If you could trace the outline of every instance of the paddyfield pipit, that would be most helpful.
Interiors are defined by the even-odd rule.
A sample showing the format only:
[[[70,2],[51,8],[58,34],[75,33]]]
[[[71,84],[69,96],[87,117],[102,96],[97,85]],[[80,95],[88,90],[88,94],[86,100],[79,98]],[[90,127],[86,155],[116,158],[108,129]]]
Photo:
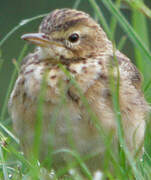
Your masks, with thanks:
[[[50,151],[66,148],[76,150],[81,156],[93,153],[98,153],[99,157],[93,163],[89,162],[87,165],[95,169],[100,168],[100,162],[103,157],[105,146],[91,115],[86,104],[85,99],[92,112],[97,116],[97,122],[105,132],[110,134],[112,131],[113,144],[116,144],[117,138],[117,128],[116,117],[112,97],[114,94],[111,89],[111,79],[116,84],[117,78],[119,81],[119,103],[121,114],[125,141],[128,148],[132,154],[142,145],[144,139],[145,123],[145,119],[150,108],[144,98],[141,88],[141,76],[135,65],[131,63],[130,59],[117,50],[113,50],[113,46],[100,26],[87,14],[81,11],[70,9],[57,9],[52,12],[46,17],[45,17],[40,25],[38,33],[31,33],[23,35],[22,39],[29,41],[37,46],[34,52],[27,55],[22,62],[21,69],[10,97],[9,104],[9,109],[13,123],[14,130],[20,139],[23,151],[26,155],[30,154],[35,138],[35,131],[38,121],[37,119],[39,99],[43,88],[43,95],[42,106],[40,110],[42,115],[39,152],[40,159],[48,159]],[[68,158],[64,152],[57,155],[54,163],[57,167]]]

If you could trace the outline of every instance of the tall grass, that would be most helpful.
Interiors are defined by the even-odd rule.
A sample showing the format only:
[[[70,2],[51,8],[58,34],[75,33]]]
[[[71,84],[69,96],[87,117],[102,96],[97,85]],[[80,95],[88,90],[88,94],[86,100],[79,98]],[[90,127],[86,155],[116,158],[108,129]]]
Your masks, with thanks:
[[[35,128],[35,135],[31,157],[27,160],[26,158],[20,150],[19,140],[15,136],[11,127],[4,124],[4,123],[7,118],[7,105],[11,90],[12,90],[15,79],[17,75],[17,68],[25,55],[28,47],[26,44],[20,53],[19,58],[15,62],[14,71],[11,77],[0,116],[0,136],[1,140],[0,149],[0,179],[8,180],[9,179],[49,179],[53,175],[53,179],[59,179],[59,177],[65,175],[64,179],[73,179],[80,180],[84,179],[75,167],[79,166],[83,174],[88,179],[93,179],[93,176],[84,162],[97,154],[82,157],[74,150],[74,141],[72,137],[72,132],[71,132],[68,140],[73,150],[65,149],[61,149],[57,151],[54,151],[50,143],[49,161],[47,158],[41,165],[38,160],[40,149],[43,114],[43,101],[45,97],[47,71],[44,77],[41,89],[41,94],[39,95],[37,111],[37,124]],[[122,50],[128,37],[133,44],[135,56],[135,63],[144,77],[142,88],[149,103],[151,102],[151,77],[150,73],[151,63],[151,54],[149,50],[149,36],[148,27],[146,22],[147,18],[151,18],[151,10],[144,4],[143,0],[137,1],[124,0],[129,6],[129,11],[132,13],[131,22],[128,22],[120,10],[120,6],[123,1],[117,0],[114,2],[111,0],[98,0],[97,4],[95,0],[88,0],[91,6],[111,41],[115,44],[115,34],[119,23],[125,34],[120,40],[117,47]],[[114,156],[112,149],[112,132],[108,137],[103,131],[96,116],[92,111],[87,100],[83,95],[77,84],[68,71],[60,63],[59,67],[71,81],[70,82],[76,89],[93,123],[96,127],[101,137],[103,137],[106,150],[104,157],[104,164],[102,170],[104,175],[104,179],[129,179],[146,180],[151,179],[151,134],[150,127],[151,129],[150,121],[148,121],[145,136],[145,152],[141,160],[141,161],[132,157],[128,151],[124,141],[124,136],[122,128],[119,100],[119,81],[117,77],[116,84],[111,72],[110,82],[112,93],[112,99],[115,113],[118,132],[119,144],[119,149],[118,156]],[[49,172],[43,168],[43,164],[47,164],[51,170],[53,168],[52,164],[53,156],[60,153],[68,154],[73,161],[67,162],[67,166],[61,168],[56,172]],[[9,41],[9,37],[13,36],[14,32],[30,22],[40,18],[48,14],[44,14],[24,20],[12,29],[0,42],[0,49],[6,41]],[[63,92],[60,100],[59,107],[55,109],[52,119],[52,123],[50,128],[52,136],[54,133],[54,129],[59,112],[59,108],[62,107],[66,108],[66,99]],[[109,22],[107,22],[99,5],[102,2],[112,17]],[[3,66],[3,57],[0,52],[0,71]],[[73,6],[73,7],[78,9],[78,7],[81,1],[77,0]],[[65,176],[71,167],[76,171],[70,171],[70,177]],[[68,114],[66,115],[67,123],[70,125]],[[60,82],[60,90],[64,90]],[[140,21],[141,19],[142,26],[140,26]],[[114,58],[115,62],[117,61],[115,56]]]

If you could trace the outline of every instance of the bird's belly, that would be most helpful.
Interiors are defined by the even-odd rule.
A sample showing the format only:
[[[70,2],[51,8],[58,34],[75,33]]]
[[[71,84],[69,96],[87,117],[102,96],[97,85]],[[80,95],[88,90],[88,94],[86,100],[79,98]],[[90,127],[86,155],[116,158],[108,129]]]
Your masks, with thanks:
[[[49,130],[44,130],[43,133],[43,138],[42,147],[46,148],[42,148],[41,155],[42,159],[40,160],[43,160],[43,158],[48,157],[47,152],[49,154],[52,148],[55,155],[53,156],[54,160],[54,164],[56,168],[63,166],[63,164],[68,162],[71,161],[76,161],[75,157],[69,153],[69,151],[76,152],[80,157],[84,159],[88,159],[86,162],[89,168],[94,169],[92,168],[96,169],[99,168],[100,162],[103,158],[104,146],[103,141],[98,133],[90,125],[88,121],[85,117],[81,117],[78,111],[73,110],[72,105],[71,105],[66,108],[61,108],[56,119],[53,119],[51,114],[50,122],[52,123],[52,127],[50,124]],[[92,157],[90,159],[90,161],[88,157]],[[97,156],[97,159],[93,158]]]
[[[44,121],[50,121],[50,125],[45,128],[48,129],[43,131],[44,137],[44,141],[48,147],[48,152],[49,150],[49,145],[55,149],[53,150],[58,150],[64,148],[71,149],[75,151],[81,155],[86,155],[93,153],[97,153],[98,151],[102,151],[102,142],[99,135],[96,131],[96,128],[94,132],[94,130],[89,123],[90,123],[87,117],[84,117],[80,115],[79,109],[75,109],[71,104],[66,107],[62,107],[59,111],[56,117],[53,116],[53,114],[48,113],[49,118],[44,119]]]
[[[81,156],[85,156],[102,152],[104,151],[104,147],[101,139],[99,135],[94,128],[87,117],[80,113],[80,109],[76,107],[73,103],[68,102],[67,104],[60,105],[54,105],[46,101],[43,108],[44,111],[40,121],[41,130],[40,135],[41,135],[40,144],[40,159],[45,160],[52,151],[57,151],[62,149],[66,149],[75,151],[81,155]],[[32,149],[35,139],[36,130],[36,126],[38,126],[38,122],[36,109],[37,105],[35,104],[29,104],[25,107],[20,107],[21,112],[15,110],[12,112],[18,112],[18,114],[14,114],[13,122],[15,129],[17,133],[20,138],[22,146],[23,146],[23,150],[28,157],[28,155]],[[59,153],[56,157],[55,161],[63,161],[68,158],[68,154],[66,157],[66,153]]]

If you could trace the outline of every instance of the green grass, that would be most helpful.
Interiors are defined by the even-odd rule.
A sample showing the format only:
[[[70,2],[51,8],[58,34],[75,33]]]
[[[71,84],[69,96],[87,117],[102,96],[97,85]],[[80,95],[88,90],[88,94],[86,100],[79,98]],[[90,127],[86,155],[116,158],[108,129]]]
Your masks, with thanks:
[[[48,174],[47,170],[43,168],[43,164],[48,165],[50,169],[53,169],[52,162],[53,156],[62,153],[66,154],[71,157],[72,161],[65,167],[60,168],[57,172],[54,173],[54,179],[59,179],[59,177],[67,173],[69,169],[78,166],[83,174],[88,179],[93,179],[93,176],[84,162],[96,155],[93,155],[82,157],[74,150],[74,143],[71,130],[68,140],[73,150],[65,149],[61,149],[57,151],[54,151],[50,143],[50,158],[45,160],[42,164],[38,163],[39,152],[40,150],[42,121],[43,117],[43,102],[45,95],[45,80],[47,76],[47,71],[44,77],[38,101],[37,114],[37,124],[35,128],[35,136],[31,156],[28,160],[24,156],[20,150],[19,140],[13,133],[10,123],[6,124],[5,122],[11,122],[10,118],[7,114],[7,103],[15,80],[17,76],[19,66],[21,61],[26,54],[28,46],[25,44],[22,50],[19,54],[17,61],[14,61],[14,68],[5,97],[4,102],[1,108],[0,121],[0,137],[1,141],[0,148],[0,179],[7,180],[11,178],[15,180],[26,179],[48,179]],[[148,102],[151,103],[151,77],[150,73],[151,63],[151,54],[149,50],[149,34],[147,22],[147,18],[151,18],[151,10],[144,4],[143,0],[133,1],[135,0],[124,0],[129,6],[129,10],[132,14],[130,23],[128,22],[120,10],[120,6],[123,1],[117,0],[114,2],[110,0],[98,0],[98,5],[95,0],[88,0],[97,18],[102,25],[107,34],[110,39],[115,45],[115,39],[116,29],[118,28],[117,24],[120,25],[125,34],[121,38],[116,46],[121,50],[122,50],[127,39],[129,38],[134,48],[134,54],[135,58],[134,62],[143,75],[144,79],[142,86],[142,89]],[[77,84],[68,71],[60,63],[60,67],[65,74],[71,79],[71,85],[74,85],[82,101],[85,106],[93,124],[96,126],[101,137],[103,137],[106,150],[104,157],[103,171],[104,179],[117,180],[115,179],[121,180],[125,179],[134,180],[147,180],[151,179],[151,128],[150,121],[147,122],[145,137],[145,152],[141,160],[133,158],[128,151],[123,138],[124,137],[121,120],[120,108],[118,100],[119,84],[118,77],[116,84],[111,72],[110,82],[112,93],[112,99],[115,113],[118,132],[119,146],[118,156],[115,157],[112,151],[112,132],[108,137],[103,131],[96,116],[92,111],[86,99],[83,95]],[[0,49],[1,49],[5,42],[10,40],[9,39],[13,34],[24,25],[28,25],[30,22],[43,17],[48,14],[44,14],[24,20],[12,29],[0,42]],[[60,107],[66,107],[66,99],[63,92],[59,105],[56,109],[52,117],[52,124],[50,128],[52,134],[54,134],[54,128]],[[112,16],[108,23],[100,7],[98,6],[101,1]],[[74,170],[76,171],[69,176],[64,177],[64,179],[69,179],[82,180],[83,178],[77,169]],[[0,70],[3,68],[3,56],[0,50]],[[81,1],[77,0],[73,6],[73,7],[78,9]],[[70,125],[68,114],[66,114],[67,123]],[[60,89],[63,90],[62,84],[60,82]],[[140,27],[140,19],[142,24]],[[112,165],[112,173],[110,170]],[[116,63],[116,57],[114,59]]]

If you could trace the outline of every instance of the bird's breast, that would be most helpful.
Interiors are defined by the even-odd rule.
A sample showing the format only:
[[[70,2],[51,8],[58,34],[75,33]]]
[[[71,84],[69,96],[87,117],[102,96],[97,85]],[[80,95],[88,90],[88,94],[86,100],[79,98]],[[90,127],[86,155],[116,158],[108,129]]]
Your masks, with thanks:
[[[45,88],[45,96],[47,101],[54,101],[53,103],[58,103],[58,100],[55,101],[55,99],[59,98],[69,90],[67,89],[74,89],[74,91],[78,91],[78,88],[84,93],[90,88],[101,75],[103,71],[101,66],[97,60],[90,59],[89,61],[74,62],[65,67],[69,72],[69,74],[66,74],[62,69],[61,70],[57,64],[55,65],[51,64],[48,60],[45,62],[36,63],[32,63],[28,65],[24,68],[24,70],[20,75],[16,83],[17,87],[23,80],[22,87],[23,89],[27,95],[27,96],[31,97],[31,99],[37,98],[42,88]],[[74,83],[71,82],[71,78],[73,78],[77,84],[77,90],[74,86]],[[44,87],[42,87],[42,83]]]

